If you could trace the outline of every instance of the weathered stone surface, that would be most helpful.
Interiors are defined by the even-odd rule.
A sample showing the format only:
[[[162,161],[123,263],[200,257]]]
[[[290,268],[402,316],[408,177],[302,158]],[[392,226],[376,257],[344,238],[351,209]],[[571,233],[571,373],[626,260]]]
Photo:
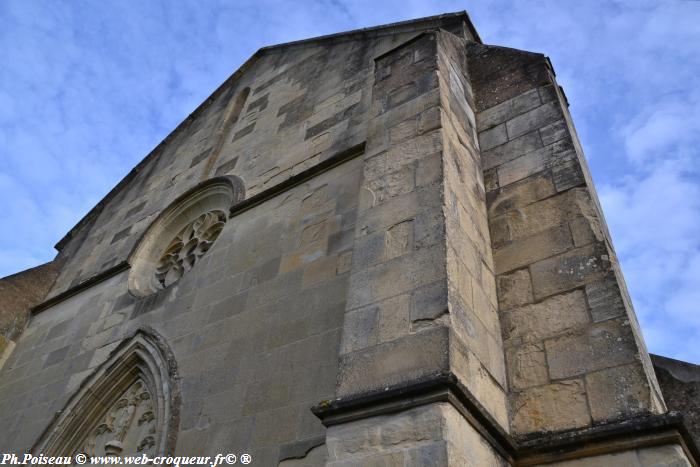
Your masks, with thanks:
[[[532,286],[529,272],[526,268],[507,274],[500,274],[497,279],[498,289],[499,310],[507,310],[517,306],[524,305],[533,302]]]
[[[329,455],[329,462],[345,460],[352,460],[356,463],[363,463],[365,457],[376,455],[392,454],[392,446],[414,446],[420,442],[438,442],[443,440],[445,425],[443,404],[432,404],[412,409],[395,415],[387,415],[348,423],[331,427],[327,434],[327,443]],[[397,452],[401,457],[403,462],[403,453]]]
[[[508,272],[567,251],[573,247],[573,243],[570,231],[567,226],[553,228],[534,235],[509,242],[494,252],[494,261],[497,274]],[[535,282],[535,291],[539,283]],[[538,268],[537,273],[541,272]]]
[[[502,124],[495,127],[485,131],[481,133],[479,137],[480,147],[482,151],[486,151],[490,149],[505,143],[508,141],[508,137],[505,124]]]
[[[645,375],[641,366],[635,364],[601,370],[589,373],[585,377],[592,417],[594,421],[620,419],[640,413],[647,412],[650,406],[651,390],[646,381]]]
[[[339,396],[364,392],[373,389],[377,389],[401,382],[415,380],[419,377],[437,373],[449,367],[448,348],[449,329],[441,326],[437,326],[429,329],[362,350],[344,354],[340,357],[339,382],[337,392]]]
[[[570,329],[579,327],[590,322],[584,294],[579,290],[570,293],[554,296],[537,303],[516,308],[502,315],[503,336],[505,341],[517,338],[526,342],[538,341],[561,333]]]
[[[498,166],[506,162],[508,162],[534,150],[541,148],[543,145],[538,132],[535,131],[513,139],[506,143],[488,150],[482,150],[483,169],[488,169]],[[488,138],[493,137],[489,133],[485,132],[482,137],[488,145]]]
[[[542,385],[549,382],[544,345],[541,343],[534,343],[516,347],[509,347],[506,351],[506,361],[508,369],[508,380],[511,388],[515,390],[521,390],[529,387]]]
[[[516,394],[512,403],[513,418],[512,422],[514,430],[521,433],[551,430],[561,430],[580,427],[588,425],[591,421],[583,381],[576,378],[576,380],[561,381],[547,385],[530,388]]]
[[[506,212],[523,207],[548,197],[556,193],[556,190],[549,174],[545,173],[540,173],[533,176],[507,186],[501,189],[490,191],[487,195],[487,203],[490,216],[497,216]]]
[[[530,268],[533,284],[533,289],[536,299],[565,291],[596,280],[602,277],[610,269],[609,257],[603,245],[594,244],[567,252],[532,264]]]
[[[511,119],[506,124],[509,138],[513,139],[530,131],[540,128],[557,119],[561,118],[562,114],[561,108],[558,102],[549,102]]]
[[[571,147],[571,143],[565,140],[563,140],[533,151],[532,151],[501,165],[496,168],[498,176],[499,184],[502,187],[526,178],[539,172],[553,168],[565,163],[576,159],[576,155]]]
[[[585,291],[591,314],[594,321],[602,321],[624,315],[625,311],[624,303],[614,275],[611,274],[600,280],[590,283],[585,286]]]
[[[61,265],[60,261],[54,261],[0,279],[0,329],[0,336],[8,340],[14,340],[23,329],[28,318],[29,309],[42,301],[49,291],[59,273]]]
[[[551,379],[560,379],[580,375],[597,370],[634,362],[636,358],[637,350],[629,323],[621,320],[613,320],[593,325],[589,328],[551,339],[545,341]]]
[[[477,127],[479,131],[485,130],[522,114],[536,107],[540,106],[541,102],[539,94],[537,89],[532,89],[506,101],[489,108],[481,112],[477,121]]]
[[[540,136],[542,141],[542,144],[546,146],[553,143],[558,141],[568,136],[568,131],[565,120],[559,120],[545,126],[539,129]]]
[[[637,451],[640,467],[688,467],[692,465],[688,459],[682,447],[676,444],[640,449]]]
[[[546,464],[555,467],[599,467],[616,466],[637,467],[641,467],[638,457],[637,451],[632,450],[625,451],[593,456],[584,458],[563,461]]]

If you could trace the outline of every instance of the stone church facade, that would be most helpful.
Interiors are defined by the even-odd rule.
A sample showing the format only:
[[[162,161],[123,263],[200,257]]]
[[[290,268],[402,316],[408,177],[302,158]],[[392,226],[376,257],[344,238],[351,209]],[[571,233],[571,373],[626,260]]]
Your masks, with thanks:
[[[458,12],[260,49],[119,183],[58,243],[55,261],[0,280],[0,453],[214,456],[219,453],[250,454],[254,465],[306,466],[397,465],[503,466],[508,465],[612,466],[697,465],[699,371],[696,366],[647,354],[566,102],[547,57],[539,54],[483,44],[466,14]]]

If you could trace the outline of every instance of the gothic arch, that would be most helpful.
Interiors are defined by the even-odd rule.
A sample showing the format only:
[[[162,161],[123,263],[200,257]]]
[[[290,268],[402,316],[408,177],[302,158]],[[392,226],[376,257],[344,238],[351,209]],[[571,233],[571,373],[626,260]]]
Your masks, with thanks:
[[[179,378],[173,354],[159,335],[151,329],[141,329],[123,342],[84,382],[44,432],[32,449],[37,454],[68,456],[83,453],[90,455],[170,455],[174,450],[179,422],[179,407],[180,403]]]

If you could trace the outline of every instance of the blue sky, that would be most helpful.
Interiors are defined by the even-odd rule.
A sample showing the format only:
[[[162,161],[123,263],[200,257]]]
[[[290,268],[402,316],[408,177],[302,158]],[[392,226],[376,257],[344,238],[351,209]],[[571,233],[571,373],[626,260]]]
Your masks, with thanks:
[[[53,245],[136,164],[209,94],[261,46],[440,13],[468,10],[484,42],[545,53],[551,58],[560,83],[564,86],[650,351],[700,364],[700,197],[700,0],[602,2],[593,0],[515,1],[285,1],[281,0],[197,1],[67,1],[1,0],[0,5],[0,189],[0,277],[53,259]]]

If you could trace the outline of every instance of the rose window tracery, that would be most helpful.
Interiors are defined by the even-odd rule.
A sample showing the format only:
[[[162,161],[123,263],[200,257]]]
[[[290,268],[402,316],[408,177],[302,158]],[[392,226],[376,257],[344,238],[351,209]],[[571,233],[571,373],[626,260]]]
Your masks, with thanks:
[[[181,229],[165,250],[158,262],[155,272],[155,278],[161,288],[165,288],[177,281],[208,251],[221,232],[226,222],[226,213],[219,211],[211,211],[201,215]]]

